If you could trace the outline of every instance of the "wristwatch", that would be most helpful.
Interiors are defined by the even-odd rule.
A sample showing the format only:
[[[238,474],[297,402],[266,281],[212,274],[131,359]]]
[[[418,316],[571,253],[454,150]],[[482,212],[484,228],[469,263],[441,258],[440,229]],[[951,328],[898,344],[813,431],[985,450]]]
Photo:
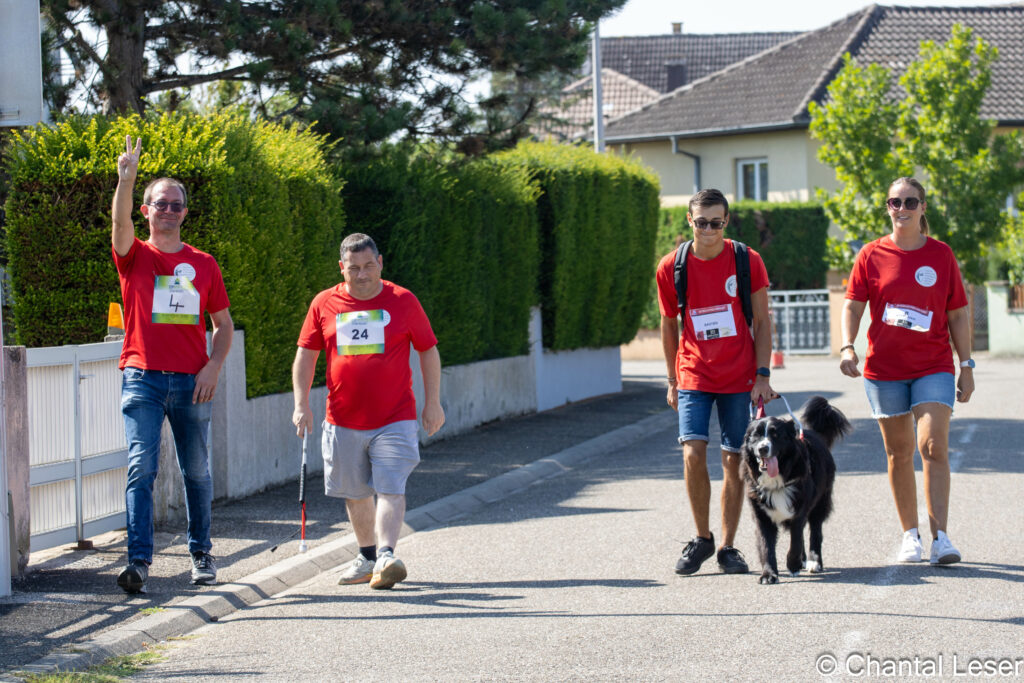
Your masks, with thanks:
[[[763,366],[756,369],[756,374],[765,377],[770,377],[771,373],[769,368]]]
[[[960,368],[970,368],[973,370],[976,366],[974,359],[968,359],[960,362]]]

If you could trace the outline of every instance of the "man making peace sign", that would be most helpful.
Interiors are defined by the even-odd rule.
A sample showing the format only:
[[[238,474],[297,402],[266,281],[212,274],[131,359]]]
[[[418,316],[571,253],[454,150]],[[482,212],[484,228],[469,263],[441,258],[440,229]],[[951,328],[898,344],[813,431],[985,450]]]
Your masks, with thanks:
[[[124,303],[125,336],[119,366],[123,372],[121,401],[129,452],[126,493],[128,562],[116,581],[128,593],[143,592],[153,554],[153,488],[158,469],[161,425],[169,419],[185,490],[188,524],[188,548],[192,558],[191,581],[197,585],[217,582],[210,535],[212,484],[209,468],[209,431],[212,403],[220,370],[229,352],[234,328],[222,275],[213,257],[181,242],[181,225],[187,213],[187,194],[183,183],[171,178],[156,178],[145,188],[141,210],[149,225],[149,240],[137,239],[132,219],[133,193],[142,147],[141,138],[132,146],[131,136],[126,137],[126,151],[118,158],[118,182],[112,206],[112,249]],[[212,319],[212,354],[207,355],[205,313]]]

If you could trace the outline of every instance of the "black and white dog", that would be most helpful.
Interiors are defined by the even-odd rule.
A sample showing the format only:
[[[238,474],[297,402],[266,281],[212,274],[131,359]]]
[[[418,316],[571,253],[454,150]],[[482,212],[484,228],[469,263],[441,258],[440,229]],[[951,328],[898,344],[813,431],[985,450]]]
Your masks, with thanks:
[[[805,405],[801,428],[790,419],[767,417],[752,421],[747,429],[741,451],[741,466],[757,527],[758,547],[762,570],[760,584],[778,583],[778,569],[775,549],[779,524],[789,528],[791,540],[785,566],[795,576],[804,567],[812,573],[823,571],[821,548],[823,523],[833,510],[832,494],[836,468],[830,449],[835,441],[853,428],[844,415],[821,396],[814,396]],[[809,557],[804,548],[803,531],[805,524],[810,526]]]

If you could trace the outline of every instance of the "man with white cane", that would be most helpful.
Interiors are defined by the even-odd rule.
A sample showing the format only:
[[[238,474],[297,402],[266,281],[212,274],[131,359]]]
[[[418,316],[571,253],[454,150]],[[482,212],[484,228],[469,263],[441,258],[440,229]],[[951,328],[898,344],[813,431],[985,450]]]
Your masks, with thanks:
[[[339,584],[370,583],[370,588],[389,589],[408,576],[403,562],[393,555],[405,514],[405,485],[408,477],[419,461],[416,409],[409,358],[410,344],[418,353],[424,382],[425,400],[422,412],[423,428],[429,436],[439,431],[446,419],[440,403],[441,362],[431,325],[417,298],[409,291],[381,278],[383,262],[378,249],[371,237],[358,233],[347,236],[341,244],[339,264],[344,282],[319,293],[312,301],[299,337],[293,372],[294,410],[292,420],[299,435],[312,430],[313,421],[309,403],[309,393],[319,352],[326,348],[328,397],[321,447],[325,465],[325,494],[343,498],[361,552],[342,572]]]

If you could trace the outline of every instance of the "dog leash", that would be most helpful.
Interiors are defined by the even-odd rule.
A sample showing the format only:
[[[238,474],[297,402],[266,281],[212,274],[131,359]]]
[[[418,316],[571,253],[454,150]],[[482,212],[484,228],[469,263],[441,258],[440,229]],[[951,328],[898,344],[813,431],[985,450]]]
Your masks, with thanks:
[[[797,427],[799,433],[798,435],[801,440],[804,437],[802,423],[792,411],[787,399],[781,394],[777,394],[777,397],[782,399],[788,413]],[[752,401],[749,406],[749,412],[751,419],[760,419],[766,417],[763,398],[759,398],[756,415]]]

